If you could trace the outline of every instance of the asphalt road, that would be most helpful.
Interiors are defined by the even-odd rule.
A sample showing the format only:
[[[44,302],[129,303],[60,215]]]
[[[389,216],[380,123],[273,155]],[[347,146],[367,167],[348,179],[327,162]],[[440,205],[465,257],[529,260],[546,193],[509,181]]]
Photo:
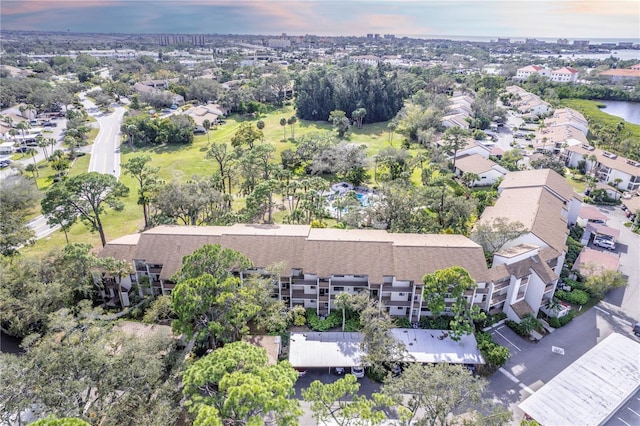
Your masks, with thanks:
[[[632,332],[632,324],[640,320],[640,236],[633,233],[623,225],[627,220],[620,208],[604,207],[599,209],[611,219],[606,224],[621,230],[615,253],[620,255],[620,272],[628,276],[628,287],[610,291],[603,301],[588,311],[583,313],[565,326],[546,336],[539,343],[532,343],[515,334],[512,330],[505,326],[496,327],[492,332],[495,341],[500,344],[509,348],[512,356],[505,366],[490,377],[486,397],[498,401],[510,409],[514,415],[513,424],[518,424],[524,415],[517,405],[609,335],[615,332],[640,341]],[[640,417],[636,417],[632,410],[637,406],[638,395],[634,395],[621,414],[623,420],[629,419],[637,422]],[[551,351],[552,345],[564,349],[564,356]]]

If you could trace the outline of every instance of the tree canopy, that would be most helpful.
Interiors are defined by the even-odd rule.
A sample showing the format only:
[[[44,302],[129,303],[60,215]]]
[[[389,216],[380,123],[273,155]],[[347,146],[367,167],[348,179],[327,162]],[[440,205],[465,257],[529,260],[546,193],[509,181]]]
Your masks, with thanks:
[[[296,425],[301,412],[298,401],[292,398],[294,391],[293,387],[299,375],[286,360],[273,365],[267,365],[268,359],[265,349],[243,342],[234,342],[216,350],[191,364],[185,371],[183,377],[184,388],[183,392],[187,400],[186,405],[195,417],[195,424],[235,424],[260,425],[264,424],[281,425]]]

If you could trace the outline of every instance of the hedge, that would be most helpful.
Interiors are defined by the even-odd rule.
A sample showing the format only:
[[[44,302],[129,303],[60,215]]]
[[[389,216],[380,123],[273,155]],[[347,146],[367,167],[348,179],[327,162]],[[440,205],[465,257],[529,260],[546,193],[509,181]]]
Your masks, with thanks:
[[[311,308],[306,310],[307,323],[310,328],[315,331],[327,331],[331,328],[334,328],[342,325],[342,317],[341,313],[334,311],[330,313],[326,319],[323,319],[317,316],[315,309]]]
[[[491,334],[482,331],[476,333],[476,339],[478,344],[478,348],[484,358],[489,364],[491,366],[498,368],[505,364],[511,355],[508,349],[494,342]]]
[[[565,325],[571,321],[574,317],[574,313],[573,311],[569,311],[569,313],[564,316],[559,318],[555,317],[549,317],[548,320],[549,325],[554,328],[559,328]]]
[[[562,290],[556,291],[555,296],[559,299],[571,303],[575,305],[582,305],[586,304],[589,300],[590,296],[587,292],[579,289],[572,289],[572,291],[568,292]]]
[[[518,323],[514,321],[510,320],[506,320],[505,323],[508,327],[512,329],[515,333],[522,337],[528,337],[529,333]]]

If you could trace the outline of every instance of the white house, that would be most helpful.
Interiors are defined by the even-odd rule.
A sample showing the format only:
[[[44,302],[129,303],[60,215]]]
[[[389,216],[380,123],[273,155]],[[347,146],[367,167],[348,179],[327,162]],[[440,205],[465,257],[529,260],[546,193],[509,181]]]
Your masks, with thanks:
[[[473,154],[456,159],[456,175],[461,176],[465,173],[472,173],[478,175],[479,179],[473,182],[470,186],[489,186],[494,184],[499,179],[504,177],[508,171],[493,161],[478,154]]]
[[[530,76],[535,74],[547,77],[551,77],[551,71],[547,68],[537,65],[530,65],[518,69],[516,75],[513,79],[523,80],[527,80]]]
[[[579,75],[578,70],[570,67],[563,67],[552,71],[550,76],[552,81],[556,82],[569,83],[573,83],[577,82],[578,76]]]

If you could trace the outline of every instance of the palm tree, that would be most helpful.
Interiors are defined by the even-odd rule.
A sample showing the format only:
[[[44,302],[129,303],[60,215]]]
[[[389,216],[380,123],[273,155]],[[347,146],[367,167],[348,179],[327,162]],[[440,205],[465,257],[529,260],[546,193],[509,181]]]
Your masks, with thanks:
[[[24,139],[26,138],[25,133],[25,131],[31,127],[28,121],[22,121],[18,123],[17,122],[16,127],[17,129],[21,130],[23,140]]]
[[[30,172],[32,173],[35,184],[36,182],[36,188],[37,186],[37,177],[39,177],[38,169],[37,166],[36,166],[32,164],[28,164],[25,168],[25,171]]]
[[[337,308],[342,310],[342,331],[345,332],[346,314],[346,310],[349,306],[351,298],[350,293],[342,292],[337,295],[335,299],[335,303]]]
[[[532,331],[538,330],[542,328],[542,323],[536,318],[532,314],[527,314],[521,319],[520,324],[521,328],[529,335]]]
[[[556,315],[563,307],[559,300],[557,298],[553,297],[554,298],[549,299],[545,305],[545,308]]]
[[[25,155],[31,155],[35,167],[36,166],[37,168],[37,164],[35,159],[35,155],[36,155],[38,151],[34,148],[28,148],[25,153]]]
[[[478,174],[470,172],[465,172],[461,177],[462,182],[468,187],[472,187],[473,183],[480,180],[480,178]]]
[[[389,133],[389,139],[388,141],[391,146],[393,146],[393,137],[394,133],[397,128],[397,124],[393,122],[391,122],[387,125],[387,129]]]
[[[38,142],[38,147],[42,148],[46,160],[48,161],[48,157],[47,148],[49,144],[48,140],[41,135],[38,135],[36,138],[37,144]]]
[[[297,123],[297,119],[294,115],[287,120],[287,124],[289,124],[291,128],[291,131],[292,139],[295,139],[294,134],[294,128],[296,121]]]
[[[207,134],[208,145],[210,142],[210,140],[209,131],[211,127],[211,123],[210,120],[206,119],[204,119],[202,125],[205,130],[206,130]]]
[[[286,140],[286,131],[287,119],[283,118],[280,119],[280,124],[283,128],[283,133],[284,135],[283,140],[287,141]]]

